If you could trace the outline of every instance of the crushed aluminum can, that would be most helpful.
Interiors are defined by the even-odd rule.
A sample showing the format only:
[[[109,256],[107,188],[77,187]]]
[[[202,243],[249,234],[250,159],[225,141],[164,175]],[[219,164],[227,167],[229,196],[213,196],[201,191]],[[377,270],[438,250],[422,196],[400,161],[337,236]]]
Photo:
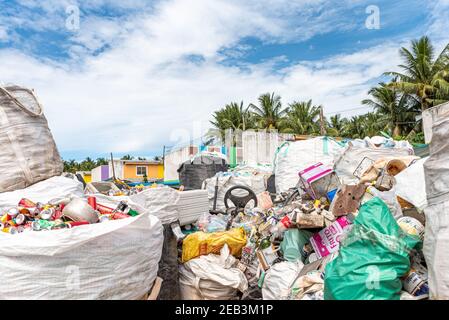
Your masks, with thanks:
[[[421,241],[424,239],[425,228],[423,224],[415,218],[407,216],[406,216],[399,218],[397,221],[402,230],[408,234],[414,236],[419,237]]]
[[[56,222],[55,220],[55,225],[51,228],[54,229],[65,229],[70,227],[67,225],[68,224],[62,221],[60,221]]]
[[[112,220],[111,215],[106,214],[104,215],[100,215],[99,217],[99,221],[100,223]]]
[[[96,197],[94,196],[89,196],[87,200],[88,200],[88,204],[95,210],[97,210],[97,206]]]
[[[24,198],[23,198],[19,201],[18,206],[26,208],[32,208],[36,207],[36,203],[35,203],[32,201],[28,199]]]
[[[13,221],[15,220],[9,220],[4,223],[5,227],[12,227],[18,225]]]
[[[71,222],[66,222],[66,224],[67,224],[69,228],[85,225],[91,224],[87,221],[69,221]]]
[[[427,283],[425,279],[418,273],[415,270],[411,269],[409,273],[407,275],[403,280],[403,286],[406,291],[412,295],[417,297],[419,296],[428,295],[429,293],[429,288]]]
[[[102,214],[112,214],[114,211],[114,209],[97,203],[97,211],[101,212],[99,213]]]
[[[8,233],[11,234],[16,234],[18,233],[18,229],[15,227],[12,227],[8,228]]]
[[[18,225],[23,225],[26,221],[27,220],[25,215],[20,213],[20,214],[17,215],[15,219],[15,223]]]
[[[55,209],[53,208],[49,208],[41,211],[39,215],[42,220],[50,220],[55,213]]]
[[[9,221],[11,220],[11,218],[8,214],[4,214],[0,219],[0,222],[4,224]]]
[[[8,217],[9,215],[11,218],[15,218],[19,213],[19,210],[16,208],[14,207],[7,210]]]
[[[120,202],[117,206],[115,210],[114,208],[114,212],[120,212],[127,213],[130,209],[128,205],[125,201],[120,201]]]
[[[131,217],[130,216],[126,214],[118,212],[115,213],[111,215],[113,216],[111,216],[112,220],[116,220],[123,219]]]
[[[35,221],[34,220],[31,224],[31,227],[33,231],[39,231],[41,230],[41,226],[39,220]]]
[[[62,215],[63,217],[62,210],[58,209],[56,209],[55,211],[55,215],[54,213],[53,218],[55,221],[61,219]]]

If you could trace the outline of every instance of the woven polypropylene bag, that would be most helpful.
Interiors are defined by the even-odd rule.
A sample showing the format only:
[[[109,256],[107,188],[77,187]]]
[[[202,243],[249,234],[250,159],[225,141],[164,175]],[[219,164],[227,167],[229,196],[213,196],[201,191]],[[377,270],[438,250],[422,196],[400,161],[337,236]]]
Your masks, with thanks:
[[[0,192],[12,191],[30,186],[35,183],[61,174],[63,170],[63,164],[46,119],[42,112],[42,108],[34,95],[33,91],[16,86],[4,88],[0,86],[0,145],[3,149],[0,153]]]
[[[0,265],[7,276],[3,278],[0,288],[0,299],[35,300],[39,299],[62,300],[84,300],[103,299],[108,300],[139,299],[149,292],[157,276],[159,261],[161,257],[164,238],[162,223],[147,211],[127,199],[130,207],[142,214],[136,217],[80,226],[75,228],[36,232],[26,232],[13,235],[0,232]],[[109,197],[95,194],[98,203],[111,206],[118,204],[125,197]],[[53,197],[58,197],[57,189]]]

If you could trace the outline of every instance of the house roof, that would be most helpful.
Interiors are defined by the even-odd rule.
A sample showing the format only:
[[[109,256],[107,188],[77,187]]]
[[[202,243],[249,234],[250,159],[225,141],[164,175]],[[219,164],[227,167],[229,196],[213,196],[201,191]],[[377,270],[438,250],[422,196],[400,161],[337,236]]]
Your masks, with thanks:
[[[148,160],[128,160],[114,159],[114,162],[118,162],[119,161],[124,163],[125,164],[145,165],[157,165],[162,164],[162,161]]]

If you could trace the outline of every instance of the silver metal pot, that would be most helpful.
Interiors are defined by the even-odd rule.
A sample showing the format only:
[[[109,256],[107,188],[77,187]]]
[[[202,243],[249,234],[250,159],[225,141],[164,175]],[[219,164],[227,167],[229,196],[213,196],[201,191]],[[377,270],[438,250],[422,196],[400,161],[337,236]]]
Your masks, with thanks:
[[[64,218],[66,217],[74,221],[87,221],[90,223],[96,223],[99,221],[99,217],[96,211],[85,201],[79,198],[74,198],[65,206],[62,213]]]

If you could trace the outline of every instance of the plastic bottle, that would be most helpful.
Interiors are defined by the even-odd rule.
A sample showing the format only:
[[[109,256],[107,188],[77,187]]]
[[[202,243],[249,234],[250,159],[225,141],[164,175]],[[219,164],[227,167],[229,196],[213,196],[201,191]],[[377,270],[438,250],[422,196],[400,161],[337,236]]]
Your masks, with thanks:
[[[281,234],[291,227],[292,223],[292,222],[291,218],[287,215],[279,221],[272,229],[271,232],[277,234]]]

